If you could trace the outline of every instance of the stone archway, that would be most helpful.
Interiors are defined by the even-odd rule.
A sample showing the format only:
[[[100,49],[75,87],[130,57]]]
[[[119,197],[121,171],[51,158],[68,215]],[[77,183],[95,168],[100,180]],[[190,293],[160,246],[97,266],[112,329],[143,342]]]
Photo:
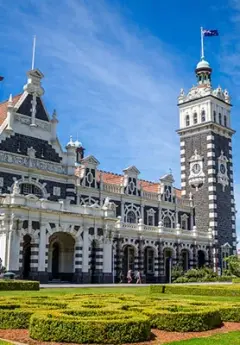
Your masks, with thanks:
[[[146,282],[153,282],[154,280],[154,269],[155,251],[153,247],[149,246],[146,246],[144,250],[144,274],[146,278]]]
[[[198,268],[201,268],[205,266],[206,262],[205,252],[202,250],[198,250],[197,260],[198,266]]]
[[[189,257],[190,259],[189,251],[187,249],[183,249],[181,252],[181,260],[182,268],[184,272],[188,270],[189,268]]]
[[[134,271],[135,250],[134,246],[130,245],[125,245],[123,249],[123,266],[122,264],[123,271],[122,273],[125,278],[126,278],[128,270],[132,270],[133,273]]]
[[[170,281],[170,276],[171,272],[170,272],[172,268],[173,251],[171,248],[165,248],[163,252],[164,256],[164,267],[166,283]]]
[[[50,276],[50,280],[71,281],[73,280],[74,271],[75,251],[75,241],[71,234],[64,232],[56,232],[50,236],[49,239],[48,265],[48,271]]]

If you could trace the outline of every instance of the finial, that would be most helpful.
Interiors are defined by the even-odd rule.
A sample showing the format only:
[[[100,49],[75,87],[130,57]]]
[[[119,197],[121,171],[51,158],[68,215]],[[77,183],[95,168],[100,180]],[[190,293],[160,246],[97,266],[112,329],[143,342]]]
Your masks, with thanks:
[[[53,119],[57,119],[57,113],[55,108],[53,111],[52,117]]]
[[[173,169],[169,168],[169,174],[172,175],[172,170]]]
[[[11,103],[12,103],[12,94],[10,94],[8,102]]]
[[[33,44],[32,59],[32,69],[31,67],[32,71],[34,68],[35,60],[35,56],[36,42],[36,35],[34,35],[33,38]]]

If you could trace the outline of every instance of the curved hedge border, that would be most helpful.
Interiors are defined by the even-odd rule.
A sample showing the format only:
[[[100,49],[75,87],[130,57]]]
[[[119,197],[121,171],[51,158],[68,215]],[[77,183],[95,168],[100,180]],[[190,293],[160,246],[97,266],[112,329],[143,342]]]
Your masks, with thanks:
[[[109,314],[112,319],[93,317],[83,317],[73,316],[71,317],[63,314],[51,313],[43,314],[37,313],[31,317],[29,330],[31,338],[43,341],[70,342],[81,343],[99,343],[103,344],[124,343],[129,343],[145,341],[149,339],[151,330],[150,323],[148,317],[134,315],[128,318],[117,318],[117,315]]]
[[[150,288],[150,293],[154,293],[152,294],[159,293],[171,294],[186,295],[194,295],[211,296],[215,295],[216,296],[240,296],[240,289],[239,287],[235,287],[231,285],[229,286],[209,286],[191,285],[187,286],[181,285],[168,284],[170,285],[151,285]]]
[[[26,281],[8,280],[0,280],[0,291],[10,291],[8,290],[15,291],[21,291],[25,290],[32,291],[36,291],[40,289],[40,286],[39,281]]]

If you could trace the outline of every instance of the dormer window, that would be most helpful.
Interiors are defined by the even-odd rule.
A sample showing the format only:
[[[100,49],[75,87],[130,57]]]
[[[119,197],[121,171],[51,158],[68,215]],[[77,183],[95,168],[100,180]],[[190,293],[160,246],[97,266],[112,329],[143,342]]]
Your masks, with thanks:
[[[189,115],[186,115],[185,122],[186,122],[186,126],[189,126],[190,124],[190,119]]]
[[[197,113],[195,112],[193,116],[193,123],[196,124],[197,124],[198,120],[197,117]]]
[[[220,112],[219,115],[219,124],[222,125],[222,116]]]
[[[202,110],[201,115],[201,122],[205,122],[206,120],[206,115],[205,110]]]

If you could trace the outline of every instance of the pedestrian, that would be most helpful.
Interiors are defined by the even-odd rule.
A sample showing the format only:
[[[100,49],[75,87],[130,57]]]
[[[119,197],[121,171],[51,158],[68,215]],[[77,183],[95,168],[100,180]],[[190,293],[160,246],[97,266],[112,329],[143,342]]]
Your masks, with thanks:
[[[141,284],[142,283],[141,280],[141,274],[139,270],[138,270],[136,274],[136,280],[137,278],[136,283],[137,284]]]
[[[122,272],[121,270],[119,277],[120,280],[119,283],[123,283],[123,279],[124,277]]]
[[[132,281],[132,272],[133,271],[129,270],[128,269],[127,276],[128,283],[131,283]]]

